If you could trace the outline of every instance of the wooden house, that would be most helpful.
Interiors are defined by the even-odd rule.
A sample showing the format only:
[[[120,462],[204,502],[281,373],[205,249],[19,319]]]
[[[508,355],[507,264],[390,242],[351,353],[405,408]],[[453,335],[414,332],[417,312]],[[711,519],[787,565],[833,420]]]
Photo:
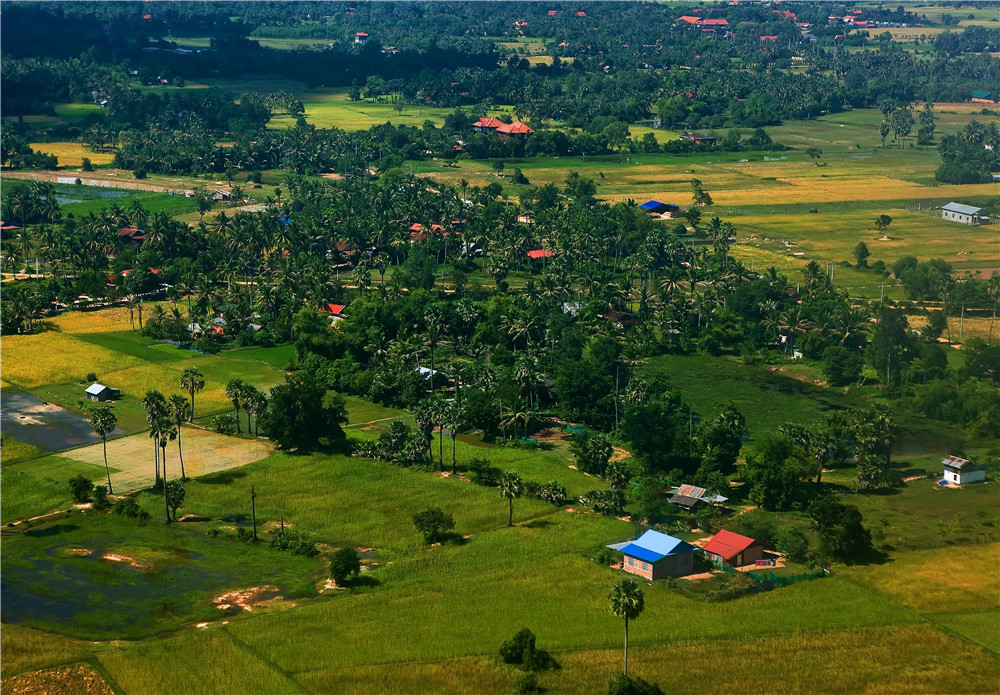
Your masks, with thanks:
[[[713,562],[726,564],[731,567],[738,567],[753,564],[758,560],[763,559],[763,546],[760,541],[722,529],[703,548],[706,557]]]
[[[97,402],[103,402],[116,399],[120,397],[120,393],[119,389],[106,386],[96,382],[84,390],[89,400]]]
[[[622,565],[623,570],[651,580],[673,577],[685,576],[693,573],[693,558],[696,547],[682,540],[649,529],[636,540],[607,546],[608,548],[622,552],[624,557]]]

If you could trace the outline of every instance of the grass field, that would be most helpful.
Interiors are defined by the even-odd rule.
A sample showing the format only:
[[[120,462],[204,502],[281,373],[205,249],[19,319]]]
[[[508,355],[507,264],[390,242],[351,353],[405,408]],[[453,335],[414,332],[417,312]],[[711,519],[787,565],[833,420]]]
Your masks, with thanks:
[[[183,453],[185,473],[191,478],[219,472],[242,466],[267,457],[274,447],[264,442],[231,437],[185,426],[181,430],[181,446]],[[113,487],[118,491],[124,492],[151,486],[153,482],[152,448],[150,439],[145,433],[111,440],[107,445],[108,462],[118,470],[111,475]],[[75,449],[58,456],[96,466],[103,470],[104,462],[103,446],[99,444]],[[177,444],[173,442],[167,446],[167,458],[168,472],[172,477],[180,473]]]

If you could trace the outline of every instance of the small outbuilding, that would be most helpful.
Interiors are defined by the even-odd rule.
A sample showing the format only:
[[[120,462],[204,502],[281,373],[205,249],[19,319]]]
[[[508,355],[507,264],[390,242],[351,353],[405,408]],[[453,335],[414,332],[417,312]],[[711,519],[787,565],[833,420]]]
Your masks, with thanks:
[[[115,400],[120,397],[120,393],[119,389],[110,387],[96,382],[84,390],[89,400],[97,402],[103,402],[111,400]]]
[[[989,216],[982,213],[982,208],[952,202],[942,207],[942,219],[961,223],[974,226],[987,225],[991,222]]]
[[[760,541],[722,529],[703,548],[706,557],[713,562],[726,564],[731,567],[737,567],[752,564],[759,560],[763,559],[763,547]]]
[[[960,457],[953,456],[949,456],[942,460],[943,470],[943,477],[945,481],[960,485],[977,482],[985,481],[986,477],[986,472],[984,468]]]
[[[626,571],[651,580],[672,577],[686,576],[693,573],[693,558],[696,547],[680,539],[649,529],[639,538],[629,542],[607,545],[608,548],[622,552],[624,557],[622,567]]]

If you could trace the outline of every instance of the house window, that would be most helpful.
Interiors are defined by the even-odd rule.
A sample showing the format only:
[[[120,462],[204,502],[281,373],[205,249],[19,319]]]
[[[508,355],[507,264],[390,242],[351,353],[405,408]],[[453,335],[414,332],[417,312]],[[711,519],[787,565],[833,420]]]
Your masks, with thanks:
[[[641,568],[643,571],[647,571],[648,570],[647,563],[643,562],[641,564]]]

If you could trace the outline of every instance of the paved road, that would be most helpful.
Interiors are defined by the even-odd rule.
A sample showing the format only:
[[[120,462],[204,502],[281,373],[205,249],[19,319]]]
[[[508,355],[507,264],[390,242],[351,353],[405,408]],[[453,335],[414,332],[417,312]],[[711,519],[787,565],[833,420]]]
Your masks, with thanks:
[[[99,442],[101,438],[91,431],[88,420],[77,414],[46,402],[26,393],[0,393],[0,426],[4,434],[47,451],[58,451],[72,447]],[[109,437],[114,437],[126,434],[121,428],[117,428]]]

